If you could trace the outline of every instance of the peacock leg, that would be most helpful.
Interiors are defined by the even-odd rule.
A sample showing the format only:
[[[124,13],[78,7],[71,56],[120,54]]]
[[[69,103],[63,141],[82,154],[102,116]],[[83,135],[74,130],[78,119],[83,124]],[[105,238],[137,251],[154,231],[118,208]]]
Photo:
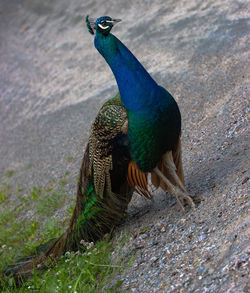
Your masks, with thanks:
[[[170,151],[166,153],[163,159],[164,165],[168,171],[175,181],[177,185],[178,186],[181,188],[184,193],[188,193],[187,192],[184,185],[180,179],[176,172],[177,169],[173,159],[172,151]]]
[[[154,170],[154,171],[164,182],[167,186],[170,192],[174,194],[178,203],[182,209],[184,211],[185,211],[184,206],[184,200],[187,200],[191,208],[195,208],[195,205],[192,199],[187,193],[182,191],[181,189],[170,182],[162,173],[157,166]]]

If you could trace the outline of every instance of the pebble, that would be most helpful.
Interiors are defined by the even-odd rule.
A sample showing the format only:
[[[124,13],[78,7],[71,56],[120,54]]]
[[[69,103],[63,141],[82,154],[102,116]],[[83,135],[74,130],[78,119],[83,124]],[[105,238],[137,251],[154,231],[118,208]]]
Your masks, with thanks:
[[[166,228],[164,227],[162,227],[160,231],[163,233],[166,232]]]
[[[207,237],[208,236],[204,234],[202,235],[198,238],[198,241],[201,241],[206,239]]]
[[[156,262],[159,258],[159,257],[154,256],[150,259],[151,263],[152,263]]]

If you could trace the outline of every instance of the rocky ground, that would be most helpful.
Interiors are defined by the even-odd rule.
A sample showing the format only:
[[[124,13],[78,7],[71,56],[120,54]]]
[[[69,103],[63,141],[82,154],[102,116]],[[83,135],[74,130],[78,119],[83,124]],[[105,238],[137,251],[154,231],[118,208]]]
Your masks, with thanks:
[[[103,102],[114,95],[118,89],[110,70],[93,46],[93,38],[84,27],[83,18],[87,13],[93,17],[107,15],[124,19],[113,31],[133,52],[157,81],[171,92],[179,104],[183,119],[183,155],[187,188],[191,193],[204,199],[196,209],[182,213],[173,198],[160,192],[155,192],[153,202],[135,195],[128,212],[128,220],[116,231],[130,231],[133,236],[124,251],[126,257],[136,254],[133,265],[120,277],[124,278],[123,289],[129,292],[249,292],[250,286],[247,282],[250,250],[249,237],[248,189],[249,185],[249,133],[247,129],[249,105],[248,89],[249,81],[249,6],[246,1],[195,0],[117,1],[75,1],[0,0],[0,176],[4,181],[8,170],[14,170],[14,175],[9,180],[12,186],[22,185],[27,192],[34,185],[46,185],[52,180],[60,180],[68,170],[70,180],[66,187],[69,193],[68,204],[75,199],[76,180],[84,147],[88,138],[91,123]],[[10,199],[16,204],[14,193]]]

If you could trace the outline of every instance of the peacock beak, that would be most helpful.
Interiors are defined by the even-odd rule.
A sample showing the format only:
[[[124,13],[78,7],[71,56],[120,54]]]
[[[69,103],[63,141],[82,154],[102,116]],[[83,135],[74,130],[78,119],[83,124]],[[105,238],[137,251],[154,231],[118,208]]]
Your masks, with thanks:
[[[120,19],[112,19],[113,25],[117,23],[123,21]]]

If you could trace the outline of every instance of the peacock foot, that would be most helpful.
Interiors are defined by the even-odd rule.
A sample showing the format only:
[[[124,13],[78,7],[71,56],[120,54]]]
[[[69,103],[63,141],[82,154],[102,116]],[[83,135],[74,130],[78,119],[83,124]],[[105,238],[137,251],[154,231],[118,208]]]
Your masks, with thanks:
[[[195,204],[193,198],[189,195],[188,194],[183,186],[178,184],[178,182],[176,183],[180,186],[177,186],[171,183],[171,181],[160,171],[158,167],[157,166],[154,170],[154,171],[163,181],[166,184],[167,188],[168,191],[175,196],[178,203],[183,211],[185,211],[184,205],[188,205],[192,208],[195,208]]]
[[[173,191],[173,195],[174,194],[179,205],[184,212],[185,210],[184,206],[185,207],[187,205],[191,207],[192,209],[195,208],[195,203],[192,197],[186,192],[184,192],[178,188],[175,188],[175,191]]]

